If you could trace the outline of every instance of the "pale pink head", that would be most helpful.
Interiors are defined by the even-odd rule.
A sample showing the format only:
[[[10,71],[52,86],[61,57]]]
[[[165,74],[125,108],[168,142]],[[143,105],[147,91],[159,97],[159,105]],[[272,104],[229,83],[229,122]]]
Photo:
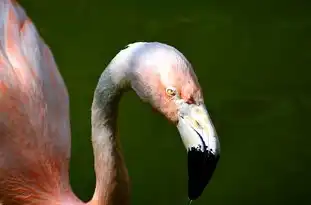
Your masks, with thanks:
[[[144,45],[140,54],[137,54],[137,57],[134,63],[138,63],[133,66],[134,72],[134,80],[132,80],[132,87],[140,97],[148,101],[171,121],[177,124],[178,120],[178,104],[173,100],[178,98],[183,100],[189,104],[196,104],[203,103],[203,98],[201,88],[190,64],[184,56],[176,49],[167,45],[158,43]]]
[[[119,70],[118,75],[126,78],[125,82],[129,84],[143,100],[148,102],[168,119],[176,125],[180,133],[181,137],[188,152],[189,194],[189,199],[195,199],[200,196],[211,177],[219,158],[220,148],[218,138],[215,130],[204,104],[203,94],[197,78],[190,63],[183,54],[173,47],[165,44],[155,42],[149,43],[138,42],[140,43],[130,44],[126,49],[122,50],[112,62],[117,64],[117,58],[125,60],[118,67],[127,68],[123,70]]]

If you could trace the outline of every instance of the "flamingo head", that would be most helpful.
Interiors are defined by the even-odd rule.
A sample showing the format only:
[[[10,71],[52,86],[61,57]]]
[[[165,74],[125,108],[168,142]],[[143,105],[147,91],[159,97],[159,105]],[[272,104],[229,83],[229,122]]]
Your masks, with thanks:
[[[163,44],[150,44],[145,47],[135,62],[133,79],[131,81],[131,86],[142,99],[149,102],[152,106],[166,117],[170,121],[176,125],[188,154],[188,196],[190,200],[195,200],[200,196],[209,182],[216,167],[220,154],[220,147],[218,137],[212,122],[205,106],[202,91],[197,78],[191,65],[183,55],[176,49],[170,46]]]

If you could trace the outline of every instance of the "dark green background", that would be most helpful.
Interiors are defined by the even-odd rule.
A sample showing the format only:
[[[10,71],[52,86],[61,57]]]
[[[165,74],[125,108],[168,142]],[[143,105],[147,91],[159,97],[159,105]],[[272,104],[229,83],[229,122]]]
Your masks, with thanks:
[[[59,0],[20,0],[36,24],[41,34],[51,47],[70,93],[71,103],[72,144],[71,180],[74,191],[82,200],[87,200],[92,196],[95,180],[93,169],[93,159],[90,138],[90,109],[93,92],[100,74],[115,54],[127,44],[136,41],[160,41],[174,46],[184,53],[193,64],[204,91],[205,99],[221,139],[222,155],[219,165],[211,182],[200,199],[193,204],[211,204],[215,205],[248,204],[272,205],[283,204],[311,204],[310,170],[311,154],[310,141],[311,87],[310,75],[311,55],[311,8],[310,1],[293,0],[219,1],[196,1],[167,0],[149,1]],[[187,198],[187,183],[186,154],[175,127],[166,122],[162,116],[154,114],[148,105],[143,104],[133,93],[127,93],[121,102],[119,123],[123,148],[132,183],[132,204],[159,205],[185,205]]]

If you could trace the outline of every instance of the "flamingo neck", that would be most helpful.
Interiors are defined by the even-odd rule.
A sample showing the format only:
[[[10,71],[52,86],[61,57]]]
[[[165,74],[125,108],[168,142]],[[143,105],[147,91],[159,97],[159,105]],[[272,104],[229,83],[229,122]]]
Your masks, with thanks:
[[[123,56],[119,53],[105,70],[101,76],[94,94],[94,97],[92,107],[92,141],[94,152],[96,183],[96,189],[92,201],[98,204],[113,205],[129,205],[129,193],[130,191],[128,174],[122,154],[119,139],[117,136],[117,121],[118,105],[123,91],[129,87],[126,76],[130,69],[124,61],[119,60]]]

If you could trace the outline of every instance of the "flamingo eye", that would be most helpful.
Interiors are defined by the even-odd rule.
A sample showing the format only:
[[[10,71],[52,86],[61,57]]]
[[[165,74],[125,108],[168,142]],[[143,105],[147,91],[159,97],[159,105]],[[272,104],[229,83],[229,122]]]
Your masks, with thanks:
[[[171,97],[175,96],[176,94],[176,88],[172,87],[168,87],[167,89],[166,87],[166,94]]]

